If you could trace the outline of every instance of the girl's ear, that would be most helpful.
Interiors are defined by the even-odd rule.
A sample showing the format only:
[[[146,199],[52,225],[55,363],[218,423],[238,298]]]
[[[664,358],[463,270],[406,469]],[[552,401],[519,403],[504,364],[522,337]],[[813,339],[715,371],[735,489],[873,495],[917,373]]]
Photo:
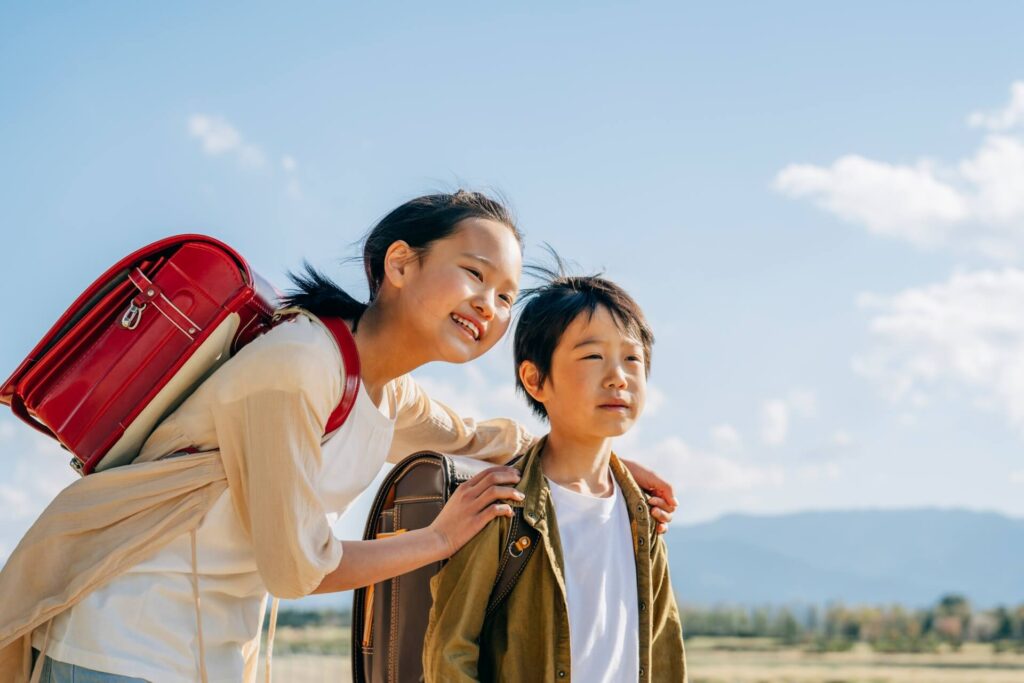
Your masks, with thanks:
[[[527,393],[535,400],[543,403],[544,397],[544,385],[540,380],[540,372],[536,365],[531,361],[523,361],[520,365],[518,371],[519,377]]]
[[[384,259],[384,277],[393,287],[400,288],[407,282],[409,265],[415,261],[419,254],[403,240],[397,240],[388,247]]]

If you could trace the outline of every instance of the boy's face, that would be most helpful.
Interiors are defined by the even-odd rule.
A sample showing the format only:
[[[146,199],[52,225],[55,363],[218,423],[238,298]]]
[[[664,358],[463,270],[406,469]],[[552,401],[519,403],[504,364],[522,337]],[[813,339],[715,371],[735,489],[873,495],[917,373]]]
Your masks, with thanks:
[[[563,430],[578,436],[601,438],[618,436],[628,431],[642,412],[646,396],[646,376],[643,344],[623,331],[606,308],[599,306],[590,318],[585,313],[578,316],[564,332],[553,354],[550,373],[543,385],[537,386],[536,368],[528,361],[523,363],[520,370],[524,385],[537,400],[543,403],[553,429]]]

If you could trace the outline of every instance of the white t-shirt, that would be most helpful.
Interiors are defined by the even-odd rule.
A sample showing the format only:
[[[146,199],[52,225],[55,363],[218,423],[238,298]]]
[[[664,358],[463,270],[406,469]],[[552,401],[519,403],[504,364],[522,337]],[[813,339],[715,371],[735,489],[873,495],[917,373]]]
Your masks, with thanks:
[[[569,621],[572,680],[600,683],[638,681],[639,661],[639,628],[636,568],[629,518],[624,497],[613,476],[614,492],[610,497],[599,498],[572,491],[548,480],[563,552]]]
[[[191,683],[197,679],[198,642],[191,578],[191,539],[184,533],[148,560],[139,563],[54,619],[47,655],[58,661],[161,683]],[[228,491],[224,492],[206,515],[197,531],[197,565],[207,671],[210,683],[236,683],[243,680],[246,666],[254,664],[268,594],[259,574],[252,545],[239,520]],[[329,519],[336,519],[372,481],[384,463],[394,434],[394,405],[375,406],[362,385],[350,417],[323,445],[319,493]],[[33,647],[43,648],[42,628],[33,633]]]

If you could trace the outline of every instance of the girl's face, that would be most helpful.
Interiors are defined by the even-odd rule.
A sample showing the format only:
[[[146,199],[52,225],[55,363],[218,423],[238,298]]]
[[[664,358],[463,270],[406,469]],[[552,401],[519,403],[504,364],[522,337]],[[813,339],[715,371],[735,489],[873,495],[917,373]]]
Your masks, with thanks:
[[[512,231],[506,225],[490,219],[470,218],[460,222],[449,237],[431,243],[421,257],[408,263],[403,274],[400,299],[405,319],[412,325],[419,343],[425,344],[430,359],[459,363],[474,359],[492,347],[508,329],[522,267],[521,248]]]

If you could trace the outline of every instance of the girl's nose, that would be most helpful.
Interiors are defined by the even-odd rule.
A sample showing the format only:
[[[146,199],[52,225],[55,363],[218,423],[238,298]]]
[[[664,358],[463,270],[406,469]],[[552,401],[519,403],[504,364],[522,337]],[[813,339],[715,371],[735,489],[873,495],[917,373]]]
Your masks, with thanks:
[[[474,308],[486,321],[490,321],[494,317],[495,307],[492,296],[485,294],[480,294],[471,302]]]

